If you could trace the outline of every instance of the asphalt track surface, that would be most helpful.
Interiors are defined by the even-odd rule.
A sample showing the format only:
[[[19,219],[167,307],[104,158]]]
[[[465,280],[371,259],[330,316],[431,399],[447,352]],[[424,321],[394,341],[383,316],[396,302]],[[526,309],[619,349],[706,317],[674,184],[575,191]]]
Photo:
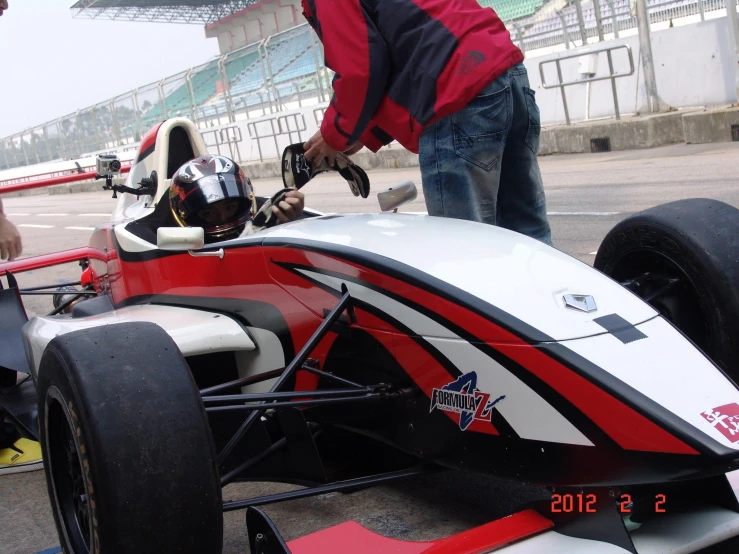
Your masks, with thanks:
[[[739,144],[728,143],[713,145],[681,145],[641,151],[544,157],[540,159],[555,247],[591,265],[602,238],[617,222],[640,210],[665,202],[692,197],[714,198],[739,207]],[[495,479],[456,472],[415,477],[402,482],[348,494],[337,493],[264,507],[287,541],[352,519],[380,534],[404,540],[430,540],[454,534],[511,513],[518,505],[547,496],[545,491]],[[105,222],[115,205],[109,191],[64,195],[4,198],[6,212],[22,233],[24,244],[22,258],[86,245],[92,228]],[[0,476],[0,553],[32,554],[58,545],[42,470],[24,474]],[[419,170],[415,168],[402,170],[377,170],[369,172],[373,190],[369,199],[354,198],[341,177],[322,175],[304,189],[308,206],[329,213],[380,212],[375,193],[409,179],[419,187],[419,199],[400,210],[411,212],[425,212]],[[225,515],[224,553],[249,553],[243,510]],[[22,287],[79,279],[79,268],[75,263],[18,275]],[[229,485],[224,492],[225,499],[233,500],[290,490],[296,487],[263,483]],[[27,297],[26,306],[29,316],[46,314],[52,309],[50,297]],[[254,180],[257,194],[266,196],[283,187],[279,179]],[[715,554],[739,552],[739,539],[702,552]]]

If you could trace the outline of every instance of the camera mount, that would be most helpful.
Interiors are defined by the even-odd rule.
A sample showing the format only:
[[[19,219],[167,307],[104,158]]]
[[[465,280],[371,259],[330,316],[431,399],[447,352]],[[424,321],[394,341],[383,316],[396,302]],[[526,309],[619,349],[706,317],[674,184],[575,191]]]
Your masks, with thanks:
[[[138,197],[144,195],[149,195],[154,196],[158,188],[158,181],[156,171],[152,171],[150,177],[142,179],[138,188],[134,188],[123,185],[117,185],[113,183],[114,176],[120,174],[121,166],[120,159],[114,154],[98,154],[97,159],[97,170],[95,180],[105,179],[105,185],[103,185],[103,190],[113,190],[113,198],[117,198],[117,192],[134,194]]]

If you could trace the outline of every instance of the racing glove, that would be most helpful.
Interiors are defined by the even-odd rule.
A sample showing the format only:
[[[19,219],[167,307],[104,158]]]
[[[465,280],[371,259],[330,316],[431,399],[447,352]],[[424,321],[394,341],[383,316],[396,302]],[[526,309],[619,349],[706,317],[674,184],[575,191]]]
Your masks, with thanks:
[[[283,152],[282,165],[282,176],[285,187],[289,189],[300,189],[318,174],[330,171],[336,171],[346,180],[354,196],[365,198],[369,197],[370,187],[369,178],[364,170],[355,164],[352,160],[342,153],[338,152],[334,165],[330,165],[324,157],[316,167],[305,159],[305,150],[302,142],[288,146]]]
[[[293,188],[284,188],[276,193],[269,199],[265,202],[251,220],[249,220],[239,238],[250,235],[266,228],[274,226],[277,222],[277,217],[272,210],[273,206],[277,205],[285,199],[287,194],[293,190]]]

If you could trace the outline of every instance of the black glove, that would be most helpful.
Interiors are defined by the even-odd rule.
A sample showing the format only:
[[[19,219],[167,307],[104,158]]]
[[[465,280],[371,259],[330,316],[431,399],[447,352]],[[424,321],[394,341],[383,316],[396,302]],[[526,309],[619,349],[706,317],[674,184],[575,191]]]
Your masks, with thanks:
[[[330,166],[325,157],[315,168],[305,157],[305,150],[302,142],[288,146],[283,152],[282,165],[282,176],[285,187],[289,189],[300,189],[318,174],[330,171],[336,171],[347,181],[354,196],[368,197],[370,190],[369,178],[363,169],[356,165],[352,160],[342,153],[338,153],[334,165]]]
[[[272,210],[273,206],[277,205],[285,199],[287,194],[293,190],[292,188],[286,188],[276,192],[269,200],[268,198],[251,220],[249,220],[239,238],[250,235],[266,228],[269,228],[277,224],[277,216]]]

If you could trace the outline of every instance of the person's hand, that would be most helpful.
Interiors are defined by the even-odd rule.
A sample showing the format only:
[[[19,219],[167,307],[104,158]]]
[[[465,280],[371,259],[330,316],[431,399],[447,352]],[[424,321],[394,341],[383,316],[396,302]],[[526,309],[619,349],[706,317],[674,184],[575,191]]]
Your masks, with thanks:
[[[20,255],[22,251],[22,246],[21,237],[16,227],[2,214],[0,214],[0,260],[8,259],[8,261],[12,261]],[[1,5],[4,0],[0,0]]]
[[[304,194],[296,190],[293,190],[286,194],[285,200],[281,201],[278,205],[272,206],[272,210],[280,224],[296,220],[302,213],[304,208]]]
[[[351,146],[346,150],[344,152],[345,155],[349,155],[350,156],[355,154],[359,152],[364,146],[361,142],[358,141]]]
[[[328,163],[333,167],[338,152],[328,145],[324,140],[320,131],[320,130],[304,144],[305,151],[305,160],[312,162],[315,167],[324,157],[328,159]]]
[[[2,16],[5,9],[6,10],[9,8],[8,1],[9,0],[0,0],[0,16]]]

